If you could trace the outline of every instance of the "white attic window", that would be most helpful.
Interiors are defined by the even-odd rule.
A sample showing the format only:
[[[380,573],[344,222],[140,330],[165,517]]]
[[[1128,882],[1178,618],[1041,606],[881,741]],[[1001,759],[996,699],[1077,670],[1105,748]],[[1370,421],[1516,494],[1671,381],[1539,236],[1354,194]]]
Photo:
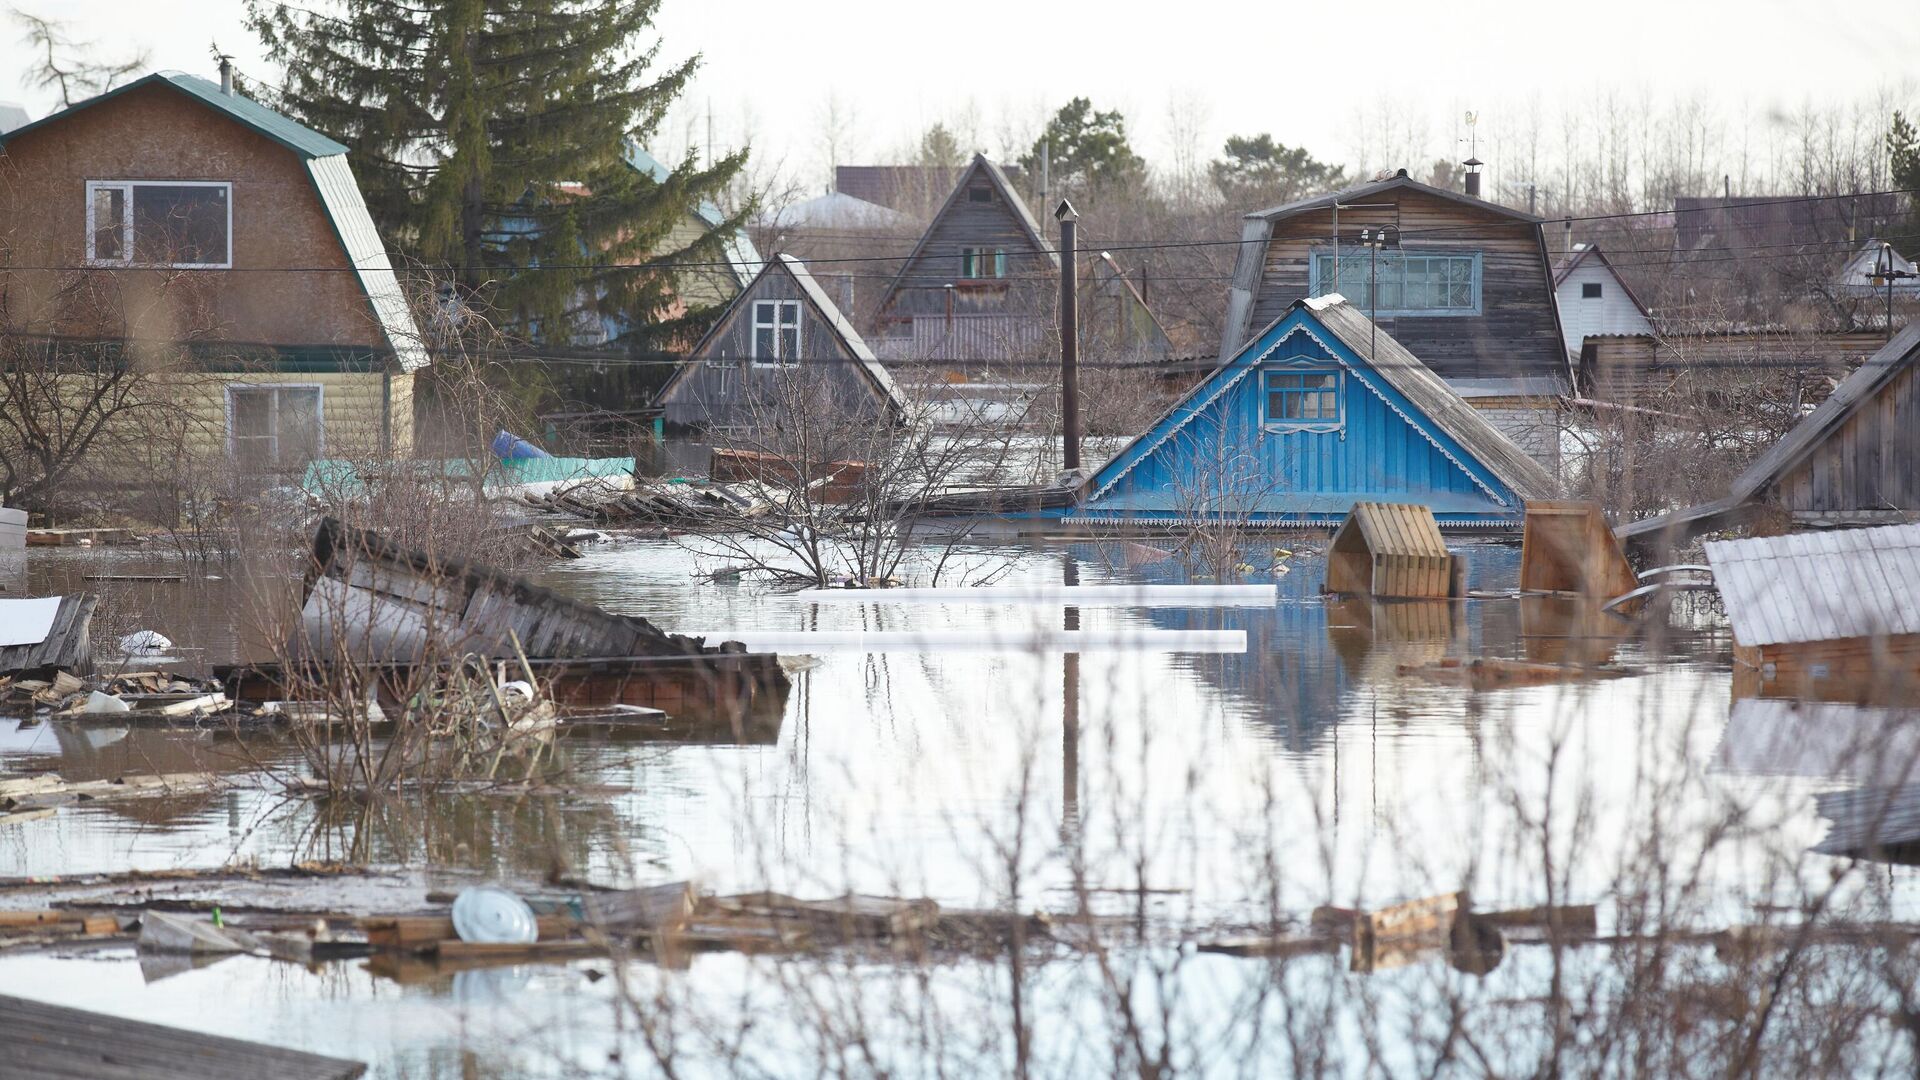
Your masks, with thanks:
[[[116,180],[86,182],[86,262],[92,266],[200,269],[231,268],[232,185],[228,182]]]

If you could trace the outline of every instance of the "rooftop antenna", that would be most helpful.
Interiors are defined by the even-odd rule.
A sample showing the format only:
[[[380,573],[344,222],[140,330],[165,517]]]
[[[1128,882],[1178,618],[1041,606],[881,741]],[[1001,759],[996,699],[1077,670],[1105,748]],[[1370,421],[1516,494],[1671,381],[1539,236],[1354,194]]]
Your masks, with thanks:
[[[1464,118],[1469,132],[1469,156],[1463,163],[1468,169],[1465,179],[1465,193],[1471,198],[1479,198],[1481,193],[1481,179],[1478,170],[1484,163],[1477,158],[1477,114],[1472,111],[1467,111]]]

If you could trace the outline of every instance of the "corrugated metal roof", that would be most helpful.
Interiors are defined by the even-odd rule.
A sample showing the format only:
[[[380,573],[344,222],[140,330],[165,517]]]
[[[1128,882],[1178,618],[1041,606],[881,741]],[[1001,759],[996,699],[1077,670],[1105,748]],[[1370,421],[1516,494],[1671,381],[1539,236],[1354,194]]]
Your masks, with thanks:
[[[402,371],[412,372],[431,362],[407,301],[344,154],[309,159],[306,165],[345,252]]]
[[[171,71],[152,74],[83,101],[0,135],[0,143],[59,120],[73,113],[141,88],[156,85],[166,86],[184,93],[244,124],[263,135],[307,158],[323,157],[348,152],[346,146],[257,102],[242,96],[223,92],[218,84],[203,78],[179,72]]]
[[[1710,542],[1704,546],[1738,643],[1749,646],[1799,643],[1890,634],[1920,633],[1920,592],[1913,586],[1920,581],[1920,524]]]

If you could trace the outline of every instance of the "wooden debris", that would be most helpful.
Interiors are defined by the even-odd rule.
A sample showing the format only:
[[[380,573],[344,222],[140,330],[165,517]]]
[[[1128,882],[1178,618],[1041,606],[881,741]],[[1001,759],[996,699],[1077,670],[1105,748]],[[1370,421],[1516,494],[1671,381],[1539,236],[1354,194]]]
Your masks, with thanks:
[[[1597,906],[1589,904],[1544,906],[1493,912],[1475,912],[1473,918],[1481,924],[1499,928],[1505,931],[1530,930],[1552,937],[1591,937],[1597,933]]]
[[[215,926],[211,921],[163,911],[149,910],[142,914],[139,947],[142,951],[169,953],[193,953],[197,954],[242,953],[260,951],[261,945],[249,934],[236,928]]]
[[[0,647],[0,674],[53,672],[58,671],[89,673],[93,667],[90,633],[90,624],[98,599],[90,594],[62,595],[48,635],[38,642]]]
[[[1238,957],[1284,958],[1303,955],[1313,955],[1337,952],[1339,943],[1335,938],[1319,934],[1297,935],[1266,935],[1254,934],[1204,940],[1195,945],[1198,951]]]
[[[25,537],[27,546],[95,546],[130,542],[137,539],[135,532],[127,528],[31,528],[26,531]]]
[[[0,781],[0,810],[15,811],[62,805],[77,801],[108,800],[131,797],[172,796],[203,793],[217,790],[224,781],[210,773],[180,773],[176,774],[135,774],[108,780],[68,782],[53,774]]]
[[[698,916],[704,918],[719,915],[761,917],[790,924],[810,935],[827,941],[880,940],[921,933],[931,927],[941,911],[934,901],[851,895],[829,900],[809,901],[769,892],[715,898],[700,905]]]
[[[83,574],[83,580],[90,582],[153,583],[180,583],[184,581],[184,574],[151,573],[142,574],[138,573],[120,574],[116,573]]]
[[[431,950],[443,942],[458,940],[450,915],[422,914],[365,917],[357,920],[356,925],[366,935],[368,943],[376,948],[406,950]],[[570,934],[578,925],[572,917],[564,914],[545,914],[537,917],[540,942],[560,940]]]
[[[1468,687],[1475,691],[1486,691],[1514,687],[1544,685],[1592,679],[1621,677],[1632,673],[1619,669],[1574,665],[1552,664],[1494,658],[1481,658],[1463,662],[1456,658],[1448,658],[1429,665],[1401,665],[1398,670],[1401,676],[1417,676]]]
[[[603,932],[629,934],[682,927],[695,912],[696,898],[691,882],[684,882],[606,893],[589,893],[582,898],[586,924]]]

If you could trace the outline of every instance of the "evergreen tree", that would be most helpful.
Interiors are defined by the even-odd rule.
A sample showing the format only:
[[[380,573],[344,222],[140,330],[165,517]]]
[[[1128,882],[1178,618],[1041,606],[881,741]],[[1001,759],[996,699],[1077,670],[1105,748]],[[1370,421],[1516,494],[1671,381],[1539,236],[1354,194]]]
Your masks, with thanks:
[[[970,156],[957,137],[942,123],[936,122],[923,133],[920,142],[917,164],[930,169],[956,170],[967,163]]]
[[[1043,145],[1047,150],[1051,184],[1057,191],[1079,186],[1113,188],[1133,185],[1145,180],[1145,161],[1129,146],[1122,114],[1117,111],[1095,111],[1088,98],[1074,98],[1057,112],[1028,154],[1018,160],[1030,177],[1038,177]]]
[[[674,308],[673,276],[632,264],[724,261],[726,237],[741,226],[748,209],[676,249],[668,236],[703,201],[715,201],[744,164],[744,150],[698,167],[689,159],[658,181],[627,163],[627,148],[647,141],[692,74],[698,58],[655,73],[658,43],[645,40],[661,0],[339,0],[325,10],[249,0],[249,24],[286,73],[280,106],[293,116],[345,143],[371,212],[389,246],[429,267],[446,268],[469,296],[485,301],[515,330],[566,341],[574,321],[601,315],[619,317],[656,340],[687,329],[667,314]]]
[[[1907,192],[1909,210],[1909,231],[1920,236],[1920,134],[1913,123],[1895,110],[1886,140],[1889,156],[1889,167],[1893,188]]]
[[[1291,148],[1279,143],[1268,133],[1255,136],[1232,136],[1225,141],[1223,158],[1209,164],[1209,176],[1229,205],[1247,207],[1282,204],[1337,189],[1347,180],[1343,167],[1317,161],[1303,148]]]

